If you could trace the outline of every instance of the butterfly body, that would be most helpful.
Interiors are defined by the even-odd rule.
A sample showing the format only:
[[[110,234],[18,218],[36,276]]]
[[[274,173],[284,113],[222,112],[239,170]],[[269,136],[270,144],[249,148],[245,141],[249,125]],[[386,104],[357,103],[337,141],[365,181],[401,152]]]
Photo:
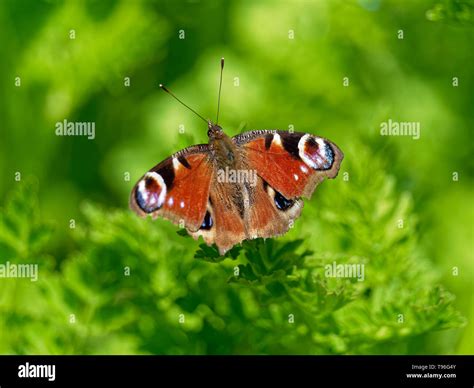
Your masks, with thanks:
[[[220,127],[216,125],[210,124],[208,133],[209,139],[209,148],[211,155],[211,159],[216,168],[220,169],[231,168],[238,168],[242,161],[238,149],[230,137],[226,135]]]
[[[245,239],[274,237],[285,233],[301,213],[303,206],[302,197],[310,198],[316,186],[326,177],[333,178],[337,175],[343,155],[337,146],[328,140],[310,134],[272,130],[261,130],[246,132],[231,138],[218,125],[208,122],[209,143],[189,147],[169,157],[146,173],[133,188],[130,199],[130,207],[142,216],[164,217],[184,228],[197,240],[201,235],[208,245],[216,244],[221,254]]]

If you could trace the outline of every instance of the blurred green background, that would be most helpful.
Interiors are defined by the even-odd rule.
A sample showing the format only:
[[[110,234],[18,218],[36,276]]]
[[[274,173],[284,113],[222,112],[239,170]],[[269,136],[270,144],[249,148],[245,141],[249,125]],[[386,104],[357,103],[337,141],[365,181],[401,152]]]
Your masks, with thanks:
[[[474,82],[473,74],[474,2],[457,0],[395,1],[375,0],[329,1],[66,1],[0,1],[0,199],[0,263],[39,263],[39,280],[0,279],[0,353],[85,354],[135,353],[185,354],[472,354],[474,350],[473,302],[474,256],[473,162]],[[226,57],[220,123],[230,136],[247,129],[294,129],[330,138],[346,153],[338,179],[322,183],[293,229],[280,239],[246,243],[223,260],[212,251],[176,233],[177,228],[163,220],[141,220],[128,210],[128,196],[134,182],[147,170],[180,148],[207,141],[205,124],[157,88],[162,82],[205,117],[215,118],[220,57]],[[365,281],[324,278],[325,263],[365,263]],[[55,123],[62,120],[95,122],[96,138],[55,136]],[[380,136],[380,124],[386,120],[420,122],[421,138]]]

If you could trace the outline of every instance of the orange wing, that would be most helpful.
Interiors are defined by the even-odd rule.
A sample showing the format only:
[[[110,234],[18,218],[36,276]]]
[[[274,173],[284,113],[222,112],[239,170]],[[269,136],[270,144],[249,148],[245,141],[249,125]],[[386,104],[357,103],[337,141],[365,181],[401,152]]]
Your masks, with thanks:
[[[309,134],[274,130],[258,130],[244,133],[233,138],[234,143],[242,147],[251,167],[255,169],[258,175],[262,178],[274,189],[290,200],[302,196],[310,198],[315,188],[325,177],[334,178],[338,172],[344,155],[335,144],[326,139]]]
[[[209,197],[210,185],[213,174],[212,166],[209,161],[209,150],[208,145],[196,145],[180,151],[160,163],[145,174],[136,184],[132,190],[130,198],[130,207],[141,216],[150,215],[154,218],[160,216],[170,220],[174,223],[186,228],[191,231],[195,231],[200,228],[205,216]]]

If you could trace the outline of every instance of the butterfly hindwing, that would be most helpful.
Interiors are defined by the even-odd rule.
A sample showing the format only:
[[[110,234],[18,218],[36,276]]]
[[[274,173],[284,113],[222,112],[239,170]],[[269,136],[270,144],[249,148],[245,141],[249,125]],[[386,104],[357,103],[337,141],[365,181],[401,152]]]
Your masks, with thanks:
[[[209,200],[206,217],[208,222],[203,223],[207,227],[201,227],[197,232],[189,232],[193,238],[198,239],[200,235],[208,245],[216,244],[222,255],[236,244],[247,238],[245,227],[244,215],[242,214],[243,208],[243,203],[237,199],[243,193],[239,190],[239,186],[218,181],[214,175],[211,185],[210,195]]]
[[[289,200],[285,198],[259,176],[257,184],[251,192],[249,205],[246,220],[247,238],[255,238],[260,237],[267,238],[281,235],[287,232],[292,225],[293,221],[300,216],[303,206],[303,201],[300,199]]]

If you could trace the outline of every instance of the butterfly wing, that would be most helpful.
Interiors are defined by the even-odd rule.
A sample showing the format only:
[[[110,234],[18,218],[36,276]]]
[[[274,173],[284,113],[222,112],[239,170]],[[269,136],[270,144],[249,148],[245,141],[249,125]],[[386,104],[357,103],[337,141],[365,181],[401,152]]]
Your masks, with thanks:
[[[220,182],[216,179],[209,145],[198,145],[180,151],[163,161],[146,173],[135,185],[130,196],[130,207],[141,216],[150,215],[154,218],[160,216],[184,227],[193,238],[197,239],[201,236],[208,245],[216,244],[222,254],[236,244],[246,238],[245,227],[240,208],[236,199],[243,194],[238,186]]]
[[[201,236],[208,245],[216,244],[221,255],[238,243],[247,238],[247,235],[245,231],[244,210],[243,200],[241,186],[219,182],[214,175],[211,183],[211,187],[205,222],[197,232],[189,232],[193,238],[197,239]]]
[[[251,190],[250,201],[247,211],[246,224],[247,238],[265,237],[274,237],[285,233],[292,227],[294,220],[300,216],[303,206],[302,196],[310,198],[316,186],[326,177],[333,178],[337,175],[343,155],[335,144],[325,139],[310,134],[300,133],[292,133],[275,130],[258,130],[244,133],[233,138],[234,143],[238,146],[245,157],[248,168],[255,170],[259,176],[258,183],[255,188]]]
[[[246,222],[247,238],[254,238],[261,237],[265,238],[278,236],[285,233],[292,227],[294,220],[300,216],[303,206],[303,202],[300,198],[290,200],[286,199],[278,192],[269,185],[269,184],[259,176],[257,184],[251,191],[250,202],[247,212]]]
[[[180,151],[158,164],[145,174],[136,184],[132,190],[130,198],[130,207],[141,216],[150,215],[154,218],[161,216],[191,231],[197,231],[201,226],[205,218],[209,196],[210,184],[213,174],[212,165],[209,158],[210,154],[208,145],[196,145]]]
[[[310,198],[317,185],[325,178],[333,178],[337,176],[343,156],[342,152],[335,144],[328,140],[311,134],[276,130],[259,130],[247,132],[233,137],[234,143],[242,148],[251,168],[255,169],[260,177],[272,188],[288,199],[303,197]]]

